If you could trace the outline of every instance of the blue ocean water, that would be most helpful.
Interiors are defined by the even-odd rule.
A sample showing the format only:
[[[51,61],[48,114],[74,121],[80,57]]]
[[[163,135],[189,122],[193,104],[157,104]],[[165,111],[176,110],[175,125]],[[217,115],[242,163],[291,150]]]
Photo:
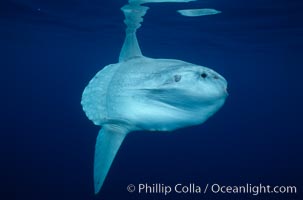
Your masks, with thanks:
[[[3,120],[5,132],[15,136],[15,150],[6,154],[5,158],[15,158],[13,167],[7,167],[7,185],[14,189],[6,190],[9,196],[15,195],[17,199],[42,200],[55,199],[243,199],[302,199],[303,185],[302,177],[303,135],[302,119],[303,109],[303,86],[302,82],[303,62],[303,30],[302,15],[303,3],[298,0],[257,0],[247,1],[233,0],[229,1],[217,0],[175,4],[164,3],[151,5],[141,28],[138,32],[138,39],[144,55],[156,58],[174,58],[210,67],[224,76],[228,81],[230,95],[222,109],[202,125],[167,133],[137,132],[129,134],[120,149],[100,193],[95,197],[93,189],[93,158],[95,141],[99,127],[93,125],[86,117],[80,105],[82,91],[96,72],[106,65],[117,62],[124,37],[123,13],[119,9],[127,2],[123,0],[111,1],[63,1],[11,0],[0,3],[0,34],[3,81],[8,84],[7,91],[3,96],[9,95],[9,106],[3,106],[2,111],[8,120]],[[172,194],[165,196],[161,194],[147,194],[129,193],[126,189],[128,184],[137,185],[141,183],[173,185],[180,183],[187,185],[191,183],[203,186],[207,184],[233,185],[258,184],[273,185],[293,185],[297,187],[297,194],[262,194],[255,196],[247,194]],[[175,10],[194,7],[214,8],[223,12],[219,15],[191,18],[180,16]]]

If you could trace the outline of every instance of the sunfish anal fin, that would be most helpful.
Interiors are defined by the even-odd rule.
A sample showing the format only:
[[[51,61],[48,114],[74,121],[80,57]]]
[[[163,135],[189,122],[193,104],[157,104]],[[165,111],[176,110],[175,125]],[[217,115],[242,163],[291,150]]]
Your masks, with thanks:
[[[125,128],[115,125],[111,125],[107,124],[101,128],[97,137],[95,148],[94,165],[94,186],[95,194],[97,194],[100,190],[103,184],[108,172],[117,152],[118,152],[119,148],[128,132],[129,131]]]

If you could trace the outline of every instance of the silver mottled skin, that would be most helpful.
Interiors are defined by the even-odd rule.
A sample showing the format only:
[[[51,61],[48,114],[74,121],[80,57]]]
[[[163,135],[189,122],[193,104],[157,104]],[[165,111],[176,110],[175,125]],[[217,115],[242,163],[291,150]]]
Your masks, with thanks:
[[[116,69],[105,75],[99,72],[90,83],[83,95],[82,103],[84,109],[90,118],[95,124],[100,125],[113,121],[127,126],[130,131],[137,130],[163,130],[170,131],[178,128],[200,124],[217,111],[223,104],[227,95],[227,82],[221,75],[208,68],[177,60],[169,59],[154,59],[143,57],[132,59],[112,65],[107,66]],[[84,103],[91,100],[91,94],[95,95],[91,90],[102,91],[103,101],[98,101],[93,97],[93,102]],[[108,81],[110,84],[105,87],[102,79],[104,76],[111,77]],[[201,77],[204,72],[207,77]],[[180,80],[174,80],[177,75]]]

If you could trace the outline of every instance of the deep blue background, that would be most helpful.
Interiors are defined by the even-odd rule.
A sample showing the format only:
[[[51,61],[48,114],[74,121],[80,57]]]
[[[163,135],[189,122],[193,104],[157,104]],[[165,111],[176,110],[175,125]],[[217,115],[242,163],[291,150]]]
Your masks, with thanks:
[[[94,74],[104,66],[117,61],[124,36],[123,14],[119,9],[127,1],[96,1],[64,1],[13,0],[0,2],[0,44],[2,80],[6,87],[2,92],[2,100],[10,101],[2,105],[3,133],[14,137],[14,149],[3,151],[11,166],[4,165],[7,185],[6,194],[10,196],[15,195],[17,200],[106,199],[287,199],[302,199],[303,185],[302,177],[303,137],[303,86],[302,82],[303,64],[303,26],[302,19],[303,2],[298,0],[254,0],[250,1],[234,0],[213,0],[182,4],[153,4],[144,19],[143,28],[138,31],[138,37],[144,55],[159,58],[175,58],[210,67],[220,73],[228,80],[230,95],[222,109],[205,123],[199,126],[187,128],[170,133],[156,133],[146,132],[129,134],[120,149],[99,195],[93,195],[93,159],[95,139],[99,128],[93,125],[86,117],[80,105],[82,91]],[[194,182],[199,185],[218,183],[225,185],[257,184],[261,183],[273,185],[296,185],[299,193],[295,195],[263,195],[255,198],[250,195],[172,195],[165,197],[161,195],[143,195],[129,194],[126,190],[126,186],[131,183],[136,184],[145,182],[171,184]],[[196,18],[188,18],[177,15],[175,9],[207,7],[215,8],[224,12],[219,15]]]

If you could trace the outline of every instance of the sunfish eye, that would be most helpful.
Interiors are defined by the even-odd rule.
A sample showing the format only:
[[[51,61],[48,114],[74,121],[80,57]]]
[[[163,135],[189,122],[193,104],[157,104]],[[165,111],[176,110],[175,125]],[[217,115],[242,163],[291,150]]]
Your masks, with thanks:
[[[204,71],[201,75],[202,78],[206,78],[207,76],[207,75]]]
[[[179,82],[181,79],[181,75],[174,75],[174,78],[175,82]]]

